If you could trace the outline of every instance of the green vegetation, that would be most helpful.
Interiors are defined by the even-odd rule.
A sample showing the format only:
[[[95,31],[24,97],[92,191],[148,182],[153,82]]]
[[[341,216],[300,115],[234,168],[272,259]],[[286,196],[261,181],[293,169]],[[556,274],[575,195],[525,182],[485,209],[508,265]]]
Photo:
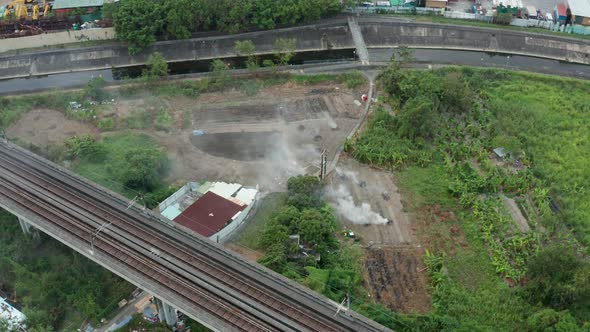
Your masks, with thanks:
[[[335,218],[331,210],[320,198],[321,185],[315,176],[299,176],[288,179],[288,192],[286,196],[276,196],[269,201],[274,209],[271,211],[269,206],[257,214],[256,229],[262,229],[256,242],[250,234],[245,234],[240,238],[240,242],[265,251],[265,255],[259,259],[259,263],[300,282],[338,302],[349,296],[366,294],[361,287],[362,278],[360,272],[360,247],[348,242],[341,243],[335,232]],[[289,235],[299,235],[299,242],[304,248],[297,247],[297,240],[290,240]]]
[[[246,67],[250,70],[256,70],[259,66],[259,62],[258,58],[255,54],[255,44],[250,40],[246,40],[244,41],[235,41],[235,47],[236,53],[241,56],[246,56],[247,58],[246,63]]]
[[[342,7],[340,1],[334,0],[296,0],[288,2],[280,2],[265,0],[243,0],[235,1],[223,0],[219,1],[205,0],[192,1],[186,0],[180,0],[163,2],[154,0],[131,0],[120,3],[116,8],[109,8],[108,13],[113,17],[115,30],[119,39],[128,42],[130,53],[137,53],[156,41],[157,37],[168,39],[174,38],[183,39],[190,38],[193,33],[205,31],[223,31],[233,33],[250,28],[272,29],[279,25],[291,25],[302,22],[310,22],[339,12]]]
[[[143,78],[149,81],[156,80],[164,78],[168,76],[169,72],[168,64],[162,54],[158,52],[153,52],[149,57],[146,63],[146,69],[143,70],[142,74],[142,78]]]
[[[67,154],[73,159],[72,169],[79,174],[117,192],[133,197],[139,192],[146,194],[160,190],[166,186],[161,179],[167,171],[168,163],[166,156],[158,147],[151,137],[144,134],[120,133],[115,135],[106,137],[98,141],[88,135],[73,136],[65,142]]]
[[[89,318],[95,323],[117,308],[117,303],[133,290],[134,286],[128,283],[60,243],[41,234],[41,239],[37,240],[22,234],[17,218],[0,209],[0,271],[2,271],[2,287],[16,296],[16,305],[22,309],[28,318],[27,324],[31,331],[75,331],[85,319]]]
[[[576,238],[588,245],[590,233],[588,197],[585,188],[588,168],[584,166],[590,151],[582,142],[587,136],[590,83],[530,74],[466,68],[429,71],[411,71],[404,69],[404,61],[394,61],[381,76],[386,101],[391,107],[391,113],[378,105],[362,133],[346,144],[346,149],[360,161],[399,172],[400,186],[411,200],[411,207],[419,217],[428,220],[437,218],[434,210],[452,211],[460,227],[453,232],[439,223],[429,224],[426,231],[433,240],[425,257],[431,282],[434,312],[424,316],[381,315],[377,309],[361,307],[360,311],[391,327],[401,330],[461,330],[578,331],[590,318],[588,309],[590,264],[582,255],[586,249],[577,242]],[[520,230],[504,206],[502,196],[514,197],[527,218],[531,230]],[[495,160],[491,150],[500,146],[507,148],[510,156],[505,160]],[[470,246],[459,246],[456,242],[460,228]]]
[[[106,82],[103,77],[97,77],[90,80],[85,86],[83,92],[84,97],[87,98],[98,101],[101,101],[109,98],[109,95],[104,89]]]
[[[275,40],[274,45],[276,63],[282,66],[286,66],[288,64],[295,54],[296,46],[296,40],[294,39],[283,38],[279,38]]]

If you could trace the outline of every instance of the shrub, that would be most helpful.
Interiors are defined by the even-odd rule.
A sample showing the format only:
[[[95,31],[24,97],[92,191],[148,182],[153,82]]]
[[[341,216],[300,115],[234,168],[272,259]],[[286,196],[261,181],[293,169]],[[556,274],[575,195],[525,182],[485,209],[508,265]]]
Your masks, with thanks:
[[[101,119],[98,123],[98,127],[103,131],[109,131],[113,129],[114,129],[115,123],[114,119],[112,118],[103,118],[105,119]]]
[[[156,130],[169,131],[172,129],[173,125],[173,119],[171,115],[166,111],[165,110],[161,110],[156,117],[155,124],[155,126]]]

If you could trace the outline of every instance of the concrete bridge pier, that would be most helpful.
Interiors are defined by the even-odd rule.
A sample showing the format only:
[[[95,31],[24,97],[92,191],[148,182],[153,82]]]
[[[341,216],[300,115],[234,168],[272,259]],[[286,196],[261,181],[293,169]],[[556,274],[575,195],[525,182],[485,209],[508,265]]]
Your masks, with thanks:
[[[19,216],[17,216],[20,225],[23,232],[23,233],[31,235],[36,239],[40,237],[38,230],[29,222],[24,218]]]
[[[178,322],[178,317],[176,309],[170,305],[155,297],[154,296],[154,300],[158,309],[158,316],[161,322],[165,322],[168,326],[173,326]]]

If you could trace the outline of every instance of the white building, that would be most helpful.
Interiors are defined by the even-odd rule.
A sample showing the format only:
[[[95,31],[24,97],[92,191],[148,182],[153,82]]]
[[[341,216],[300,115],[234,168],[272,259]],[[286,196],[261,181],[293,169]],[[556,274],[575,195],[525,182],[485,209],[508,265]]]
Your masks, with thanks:
[[[207,182],[201,185],[194,182],[189,182],[159,205],[159,211],[165,217],[217,242],[222,242],[245,220],[256,201],[258,188],[244,188],[241,184],[220,182]]]
[[[0,320],[3,320],[7,322],[9,327],[10,328],[15,331],[26,331],[26,326],[24,323],[27,317],[23,313],[18,310],[10,305],[4,298],[0,297]]]

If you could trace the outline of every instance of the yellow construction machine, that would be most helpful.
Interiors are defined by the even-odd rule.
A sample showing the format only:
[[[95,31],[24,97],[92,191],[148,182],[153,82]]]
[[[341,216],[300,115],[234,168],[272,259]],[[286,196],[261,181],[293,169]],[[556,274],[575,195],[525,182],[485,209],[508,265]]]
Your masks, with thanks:
[[[36,4],[32,6],[32,19],[34,20],[38,20],[40,15],[39,5]]]

